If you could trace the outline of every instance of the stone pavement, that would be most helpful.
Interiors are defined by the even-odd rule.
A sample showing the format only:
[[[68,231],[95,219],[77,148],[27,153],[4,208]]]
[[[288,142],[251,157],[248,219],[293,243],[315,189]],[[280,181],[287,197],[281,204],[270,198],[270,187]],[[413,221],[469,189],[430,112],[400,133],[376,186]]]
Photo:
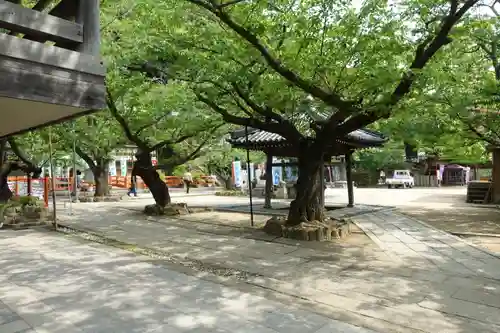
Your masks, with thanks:
[[[394,210],[381,210],[354,217],[360,227],[370,236],[377,246],[364,243],[351,243],[350,238],[366,236],[354,235],[341,243],[320,243],[313,247],[308,243],[273,238],[254,231],[217,224],[208,220],[194,222],[187,217],[179,219],[159,218],[146,218],[139,213],[116,204],[112,206],[98,205],[83,207],[73,216],[65,218],[65,223],[80,229],[90,229],[108,237],[139,246],[153,248],[185,261],[196,260],[205,264],[234,270],[240,273],[247,285],[282,294],[306,302],[309,310],[336,319],[379,332],[485,333],[500,332],[500,259],[448,234],[431,228]],[[338,216],[349,214],[349,210],[338,210],[331,212]]]
[[[0,239],[0,333],[113,333],[149,332],[154,333],[208,333],[212,332],[261,333],[297,332],[306,333],[377,333],[301,309],[296,306],[267,299],[254,293],[245,292],[213,282],[208,279],[185,274],[124,251],[97,244],[85,243],[80,240],[51,232],[37,231],[1,231]]]
[[[454,274],[500,280],[500,257],[450,234],[431,227],[413,218],[388,210],[360,216],[356,219],[357,223],[372,240],[398,262],[403,263],[411,262],[413,266],[425,267],[450,274]]]

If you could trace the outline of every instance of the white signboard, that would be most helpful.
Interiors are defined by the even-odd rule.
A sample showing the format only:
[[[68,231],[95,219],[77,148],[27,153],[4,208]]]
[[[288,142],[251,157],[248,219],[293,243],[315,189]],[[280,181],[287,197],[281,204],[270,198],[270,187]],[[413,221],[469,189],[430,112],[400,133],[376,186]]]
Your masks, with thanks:
[[[232,163],[233,169],[232,167],[233,174],[233,178],[234,186],[237,187],[237,188],[242,186],[242,177],[241,162],[239,161],[235,161]]]
[[[44,200],[44,180],[42,179],[33,179],[31,183],[32,185],[32,196],[35,197],[40,198],[38,199]]]
[[[121,172],[121,176],[127,176],[127,158],[122,158],[120,161]]]
[[[116,162],[114,161],[113,161],[109,163],[109,175],[113,177],[116,176],[117,176],[116,166]]]

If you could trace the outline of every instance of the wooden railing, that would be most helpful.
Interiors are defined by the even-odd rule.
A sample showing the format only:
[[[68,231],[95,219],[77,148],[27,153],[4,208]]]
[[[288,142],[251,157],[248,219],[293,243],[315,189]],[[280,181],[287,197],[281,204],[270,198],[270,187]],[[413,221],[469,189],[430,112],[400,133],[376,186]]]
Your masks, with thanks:
[[[129,189],[131,185],[131,181],[130,176],[110,176],[108,181],[109,185],[111,185],[120,188]],[[139,189],[146,189],[147,185],[144,183],[140,177],[137,177],[137,183],[136,188]]]
[[[46,208],[48,205],[48,197],[49,191],[50,181],[48,177],[36,179],[30,179],[25,176],[20,176],[16,177],[8,177],[8,185],[14,196],[22,196],[31,195],[40,199],[44,201]]]

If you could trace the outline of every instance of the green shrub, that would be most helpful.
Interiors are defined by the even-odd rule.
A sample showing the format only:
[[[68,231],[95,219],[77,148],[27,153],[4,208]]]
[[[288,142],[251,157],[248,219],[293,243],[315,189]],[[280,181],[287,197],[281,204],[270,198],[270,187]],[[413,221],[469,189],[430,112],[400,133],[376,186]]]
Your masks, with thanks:
[[[39,200],[38,198],[31,196],[19,196],[20,200],[19,200],[22,206],[31,205],[35,205]]]
[[[39,205],[41,201],[39,198],[31,196],[14,196],[9,200],[8,204],[15,206],[23,206],[23,207],[27,205]]]

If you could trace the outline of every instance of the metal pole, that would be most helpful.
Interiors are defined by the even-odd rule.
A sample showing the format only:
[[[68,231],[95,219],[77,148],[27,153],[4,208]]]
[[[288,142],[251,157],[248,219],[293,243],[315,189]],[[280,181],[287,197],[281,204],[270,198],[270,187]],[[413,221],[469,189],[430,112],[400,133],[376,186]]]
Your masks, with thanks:
[[[251,223],[252,228],[254,225],[254,215],[253,208],[252,187],[251,181],[250,166],[250,155],[248,143],[248,127],[246,124],[245,129],[245,141],[246,145],[247,161],[247,169],[248,183],[249,193],[250,205]]]
[[[51,129],[49,126],[49,159],[51,178],[51,189],[52,193],[53,209],[53,224],[56,230],[57,230],[57,224],[56,205],[55,184],[55,182],[53,160],[52,155],[53,157],[52,144],[52,136]]]
[[[68,168],[67,173],[67,180],[66,185],[67,183],[67,189],[69,200],[69,214],[71,215],[73,214],[72,207],[72,203],[71,186],[72,186],[71,183],[70,170],[69,166],[68,166],[65,161],[65,166]],[[74,176],[74,169],[73,171],[73,178]]]
[[[347,184],[348,196],[348,203],[347,207],[353,207],[354,205],[354,192],[352,176],[352,151],[350,151],[345,155],[346,167]]]
[[[322,209],[326,208],[325,207],[325,184],[324,177],[325,173],[324,171],[325,167],[325,163],[323,162],[321,165],[320,178],[320,182],[321,190],[320,188],[321,193],[320,197]]]
[[[78,185],[77,179],[76,162],[76,138],[74,138],[73,141],[73,165],[73,188],[75,195],[75,203],[77,203],[79,202],[78,195],[78,189],[77,185]],[[74,122],[73,125],[74,127]]]

